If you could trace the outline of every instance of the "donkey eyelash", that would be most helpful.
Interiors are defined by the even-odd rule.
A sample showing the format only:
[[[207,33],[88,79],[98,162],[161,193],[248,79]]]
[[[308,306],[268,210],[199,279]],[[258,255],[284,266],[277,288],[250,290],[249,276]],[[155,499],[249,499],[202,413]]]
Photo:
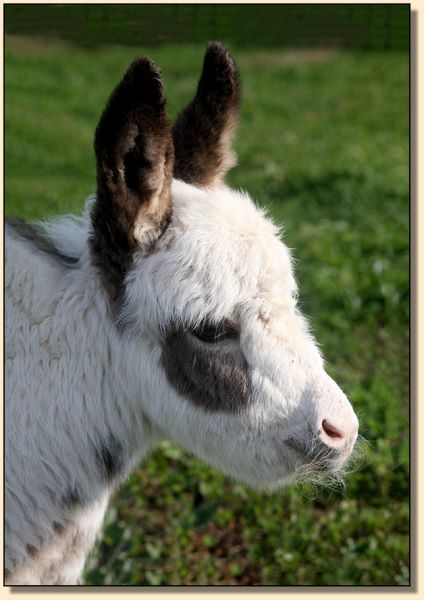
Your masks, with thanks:
[[[218,323],[211,323],[205,322],[195,329],[190,330],[191,334],[200,340],[206,343],[215,343],[230,339],[238,339],[239,333],[237,326],[232,322],[228,320],[225,320]]]

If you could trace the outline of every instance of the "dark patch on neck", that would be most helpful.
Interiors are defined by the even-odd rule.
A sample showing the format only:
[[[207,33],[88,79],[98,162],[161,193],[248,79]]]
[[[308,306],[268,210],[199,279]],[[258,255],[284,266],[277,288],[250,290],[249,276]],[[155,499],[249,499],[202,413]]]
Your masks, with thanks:
[[[53,524],[53,529],[56,535],[61,535],[65,532],[66,528],[67,527],[63,524],[57,521],[54,521]]]
[[[73,267],[78,263],[78,258],[66,255],[57,248],[40,225],[28,223],[23,218],[16,218],[6,217],[5,222],[12,230],[16,235],[28,242],[38,251],[52,257],[62,265]]]
[[[34,546],[30,544],[27,544],[26,546],[26,550],[29,556],[33,558],[34,557],[37,555],[38,551],[38,549]]]
[[[64,508],[68,510],[73,509],[78,507],[82,507],[86,505],[86,500],[78,484],[72,485],[74,486],[70,486],[66,490],[61,496],[61,504]]]
[[[251,398],[251,383],[249,375],[248,365],[237,342],[233,341],[215,345],[201,342],[188,333],[184,332],[172,333],[165,341],[162,354],[162,362],[168,380],[177,392],[192,402],[208,411],[215,411],[236,413],[248,404]]]
[[[99,442],[95,449],[96,462],[100,472],[101,478],[105,481],[109,482],[118,476],[122,472],[124,465],[124,449],[122,444],[114,434],[110,433]]]

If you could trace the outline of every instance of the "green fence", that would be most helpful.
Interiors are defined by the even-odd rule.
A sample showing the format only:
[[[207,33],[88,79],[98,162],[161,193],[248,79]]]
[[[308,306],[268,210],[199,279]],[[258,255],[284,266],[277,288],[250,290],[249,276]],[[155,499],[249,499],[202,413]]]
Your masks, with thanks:
[[[10,34],[38,35],[59,37],[84,45],[97,45],[107,43],[142,46],[176,42],[193,43],[216,39],[238,46],[275,47],[338,47],[371,50],[407,50],[409,46],[410,5],[373,4],[303,5],[232,4],[105,5],[5,5],[5,31]]]

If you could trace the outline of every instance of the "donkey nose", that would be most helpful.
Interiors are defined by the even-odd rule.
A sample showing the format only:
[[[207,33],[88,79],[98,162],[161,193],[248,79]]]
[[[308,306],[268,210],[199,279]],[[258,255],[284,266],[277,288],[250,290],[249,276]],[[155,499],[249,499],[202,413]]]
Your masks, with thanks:
[[[352,445],[356,439],[358,431],[358,423],[356,418],[342,425],[336,425],[327,419],[324,419],[321,424],[319,435],[320,439],[329,447],[334,448],[341,448],[347,444]]]

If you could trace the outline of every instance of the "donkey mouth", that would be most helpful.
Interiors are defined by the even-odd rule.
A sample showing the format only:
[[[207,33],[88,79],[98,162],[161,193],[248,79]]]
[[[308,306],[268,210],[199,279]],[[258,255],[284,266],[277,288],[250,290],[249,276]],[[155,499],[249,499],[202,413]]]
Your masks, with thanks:
[[[319,440],[313,440],[309,443],[305,443],[295,438],[291,437],[284,440],[284,445],[289,448],[295,459],[296,467],[305,466],[311,467],[317,471],[335,471],[342,467],[348,458],[351,452],[346,448],[331,448],[327,446]]]

